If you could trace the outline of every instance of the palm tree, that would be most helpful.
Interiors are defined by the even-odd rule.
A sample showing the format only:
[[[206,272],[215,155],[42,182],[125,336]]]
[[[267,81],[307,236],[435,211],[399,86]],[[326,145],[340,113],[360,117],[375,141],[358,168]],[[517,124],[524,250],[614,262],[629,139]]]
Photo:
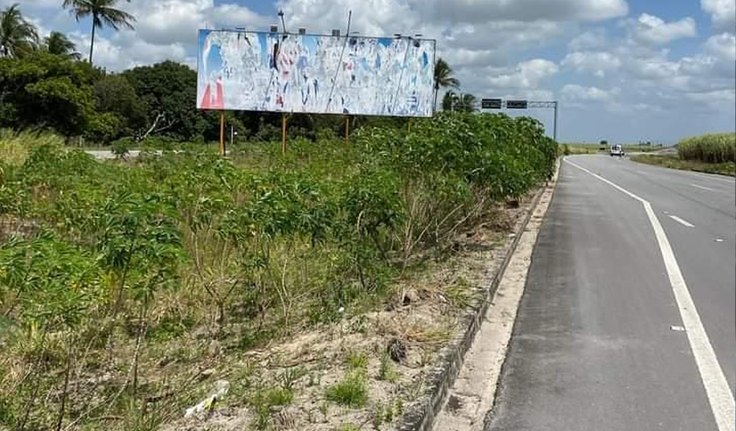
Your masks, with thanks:
[[[458,95],[452,90],[448,90],[444,95],[442,101],[442,109],[445,111],[454,111],[458,101]]]
[[[434,105],[436,110],[438,95],[440,88],[458,88],[460,84],[459,80],[453,76],[453,70],[442,58],[438,58],[435,64],[434,75]]]
[[[473,112],[477,110],[477,99],[473,94],[467,93],[457,93],[452,90],[448,90],[445,94],[442,101],[442,106],[443,110],[448,111],[466,112],[467,113]]]
[[[458,100],[457,107],[456,109],[459,111],[469,113],[476,111],[477,107],[477,98],[473,94],[467,93],[463,93]]]
[[[81,53],[77,52],[75,44],[68,39],[67,36],[59,32],[54,31],[49,36],[45,38],[44,45],[47,52],[57,55],[76,60],[81,59]]]
[[[38,42],[38,35],[36,27],[31,23],[25,20],[20,12],[18,3],[8,7],[0,13],[0,57],[9,57],[14,58],[32,51],[36,46]]]
[[[126,27],[130,29],[134,28],[131,23],[135,21],[135,17],[124,11],[114,8],[118,0],[64,0],[63,5],[64,8],[71,8],[71,12],[77,21],[88,16],[92,16],[91,45],[90,43],[89,61],[92,65],[96,28],[102,28],[105,24],[117,31],[122,27]]]

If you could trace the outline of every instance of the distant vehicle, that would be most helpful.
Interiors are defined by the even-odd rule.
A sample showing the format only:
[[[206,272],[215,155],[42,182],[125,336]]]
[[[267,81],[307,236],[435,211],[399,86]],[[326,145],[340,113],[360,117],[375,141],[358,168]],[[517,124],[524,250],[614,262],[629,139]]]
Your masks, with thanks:
[[[605,151],[608,146],[608,141],[606,140],[601,140],[599,144],[600,145],[599,150],[601,151]]]
[[[615,144],[610,147],[610,154],[613,158],[613,156],[623,157],[625,154],[622,145],[618,144]]]

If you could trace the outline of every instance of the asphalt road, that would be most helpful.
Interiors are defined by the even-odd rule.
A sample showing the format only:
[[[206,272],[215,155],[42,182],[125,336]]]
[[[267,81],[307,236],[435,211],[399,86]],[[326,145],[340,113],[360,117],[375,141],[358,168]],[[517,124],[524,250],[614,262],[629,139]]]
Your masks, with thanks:
[[[733,179],[661,168],[603,156],[574,156],[566,159],[589,172],[563,162],[555,195],[539,235],[493,410],[486,416],[486,430],[500,431],[523,430],[636,430],[719,431],[715,417],[721,417],[721,431],[734,430],[722,418],[733,418],[733,392],[736,385],[736,187]],[[710,366],[703,365],[704,349],[694,349],[692,339],[699,340],[697,328],[678,304],[671,275],[672,259],[667,264],[664,250],[642,202],[591,174],[598,175],[649,203],[667,238],[699,317],[706,339],[712,345]],[[721,387],[731,397],[726,409],[712,408],[714,380],[702,377],[716,374],[720,365]]]
[[[112,151],[108,150],[87,150],[86,152],[92,156],[99,160],[108,160],[115,159],[116,155]],[[130,158],[135,158],[139,156],[140,151],[136,150],[131,150],[127,157]]]

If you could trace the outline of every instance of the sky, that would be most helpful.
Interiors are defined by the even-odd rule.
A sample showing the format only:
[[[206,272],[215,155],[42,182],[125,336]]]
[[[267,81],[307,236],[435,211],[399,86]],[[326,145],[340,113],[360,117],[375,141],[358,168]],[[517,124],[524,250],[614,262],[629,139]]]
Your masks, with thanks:
[[[649,141],[671,145],[684,137],[709,132],[733,131],[736,127],[736,1],[730,0],[270,0],[120,0],[118,6],[137,17],[134,30],[97,32],[94,62],[113,72],[169,59],[196,66],[197,28],[243,28],[266,31],[270,25],[280,23],[276,13],[282,9],[289,32],[303,26],[310,33],[329,33],[332,28],[346,30],[348,11],[352,10],[351,30],[367,36],[416,35],[437,40],[438,54],[450,64],[461,83],[461,90],[480,98],[496,98],[559,101],[558,138],[564,142],[628,142]],[[46,34],[52,30],[66,32],[84,54],[89,50],[90,19],[77,21],[61,7],[62,0],[0,0],[0,8],[19,2],[22,13]],[[531,110],[516,112],[537,117],[552,133],[552,110]]]

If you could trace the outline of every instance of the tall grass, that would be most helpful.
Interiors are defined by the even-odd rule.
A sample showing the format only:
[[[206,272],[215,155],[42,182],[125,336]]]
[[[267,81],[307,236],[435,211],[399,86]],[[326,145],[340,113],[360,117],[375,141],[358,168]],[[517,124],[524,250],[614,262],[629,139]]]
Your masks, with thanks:
[[[681,159],[688,160],[696,160],[709,163],[715,163],[736,162],[736,133],[721,133],[719,134],[709,134],[687,138],[679,142],[678,147],[678,153]]]
[[[17,132],[7,129],[0,129],[0,162],[12,165],[22,165],[25,161],[32,147],[46,144],[61,145],[64,143],[64,139],[54,134],[42,132],[43,133],[25,131],[21,132]]]

